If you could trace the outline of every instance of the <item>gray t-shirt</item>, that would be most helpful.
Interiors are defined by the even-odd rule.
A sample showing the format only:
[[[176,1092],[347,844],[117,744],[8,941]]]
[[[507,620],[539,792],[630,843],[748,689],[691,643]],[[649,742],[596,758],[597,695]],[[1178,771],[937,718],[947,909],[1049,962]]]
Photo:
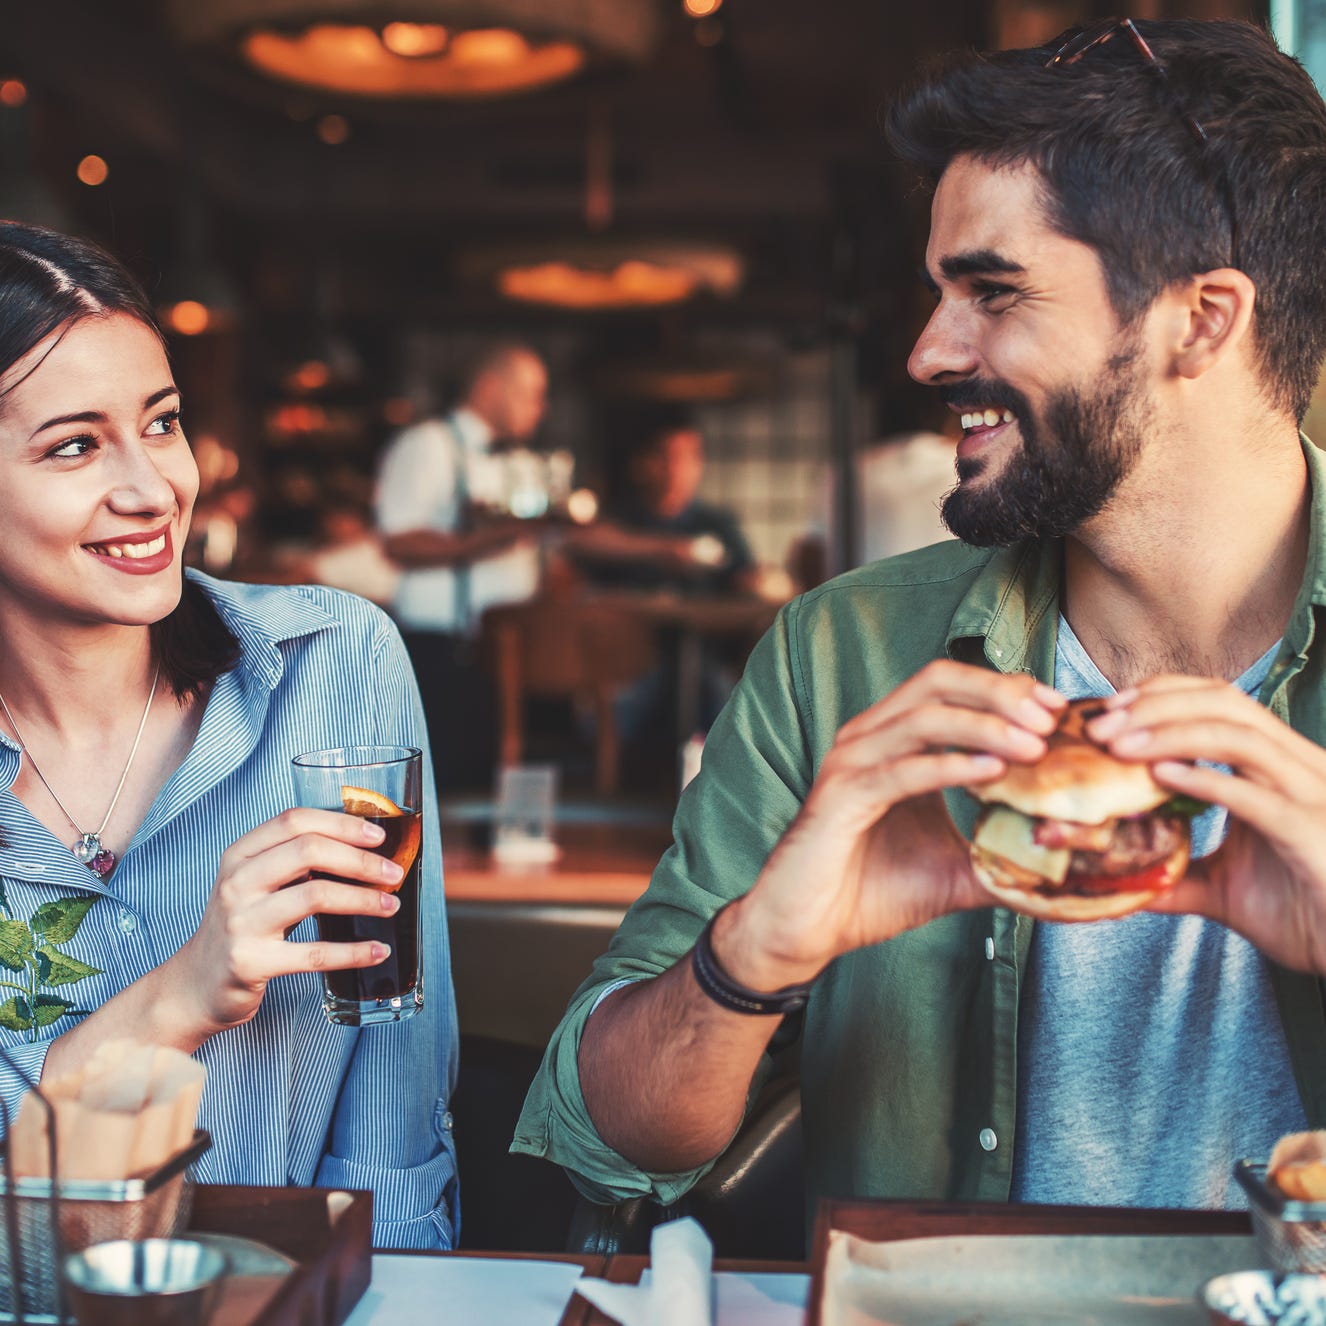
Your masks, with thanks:
[[[1243,1207],[1246,1203],[1231,1174],[1239,1157],[1266,1157],[1279,1135],[1306,1127],[1265,959],[1251,944],[1225,927],[1201,918],[1139,913],[1115,921],[1081,924],[1039,923],[1035,929],[1020,1012],[1017,1119],[1012,1199],[1025,1202],[1181,1208]],[[1070,698],[1099,697],[1114,692],[1061,616],[1054,687]],[[1224,838],[1225,811],[1215,807],[1193,822],[1194,855],[1207,855]],[[1277,645],[1236,682],[1255,695],[1275,657]]]

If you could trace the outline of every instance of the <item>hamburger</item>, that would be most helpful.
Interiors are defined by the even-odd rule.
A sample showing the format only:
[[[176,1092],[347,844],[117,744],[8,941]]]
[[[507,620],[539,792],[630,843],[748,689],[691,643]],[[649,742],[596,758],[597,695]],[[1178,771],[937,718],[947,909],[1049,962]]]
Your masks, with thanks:
[[[1190,821],[1205,804],[1177,795],[1156,782],[1145,764],[1120,760],[1086,736],[1085,723],[1105,710],[1100,699],[1071,702],[1047,742],[1047,753],[1034,765],[1011,764],[1000,779],[968,789],[984,806],[973,831],[970,851],[974,871],[985,888],[1004,906],[1047,920],[1083,921],[1117,917],[1141,908],[1184,876],[1190,856]]]

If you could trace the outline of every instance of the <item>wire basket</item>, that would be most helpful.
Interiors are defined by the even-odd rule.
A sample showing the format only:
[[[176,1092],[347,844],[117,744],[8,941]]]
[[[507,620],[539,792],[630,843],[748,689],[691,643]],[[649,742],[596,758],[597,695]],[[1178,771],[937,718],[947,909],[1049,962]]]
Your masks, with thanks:
[[[6,1141],[0,1147],[0,1322],[34,1326],[63,1326],[74,1321],[66,1306],[60,1267],[65,1255],[106,1240],[171,1237],[186,1225],[192,1207],[191,1165],[212,1145],[208,1132],[196,1129],[191,1144],[149,1174],[111,1181],[15,1177],[8,1142],[11,1119],[7,1102],[0,1096],[0,1112]],[[0,1059],[22,1079],[47,1113],[48,1165],[50,1175],[59,1176],[53,1109],[27,1073],[0,1048]]]
[[[1241,1160],[1235,1164],[1235,1178],[1248,1194],[1254,1232],[1263,1256],[1273,1269],[1282,1274],[1305,1273],[1326,1275],[1326,1202],[1307,1202],[1286,1197],[1267,1181],[1267,1163]]]

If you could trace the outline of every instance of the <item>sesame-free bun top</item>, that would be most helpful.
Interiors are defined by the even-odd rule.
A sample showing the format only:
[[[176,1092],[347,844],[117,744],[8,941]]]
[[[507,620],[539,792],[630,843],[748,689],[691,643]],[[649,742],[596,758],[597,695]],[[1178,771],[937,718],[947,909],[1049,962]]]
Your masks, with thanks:
[[[1148,812],[1170,799],[1174,793],[1156,782],[1145,764],[1120,760],[1085,737],[1085,722],[1103,711],[1100,699],[1073,701],[1062,714],[1059,728],[1049,736],[1047,754],[1034,765],[1009,763],[1006,773],[995,781],[971,786],[968,790],[982,802],[1005,804],[1028,816],[1092,824]]]

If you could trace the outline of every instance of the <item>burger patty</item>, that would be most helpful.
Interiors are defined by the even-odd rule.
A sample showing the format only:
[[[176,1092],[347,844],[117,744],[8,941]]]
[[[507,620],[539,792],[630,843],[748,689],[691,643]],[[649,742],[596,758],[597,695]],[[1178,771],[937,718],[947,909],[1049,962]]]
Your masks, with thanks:
[[[1150,814],[1116,821],[1108,846],[1100,851],[1074,851],[1070,859],[1068,887],[1074,875],[1114,878],[1131,875],[1167,859],[1188,840],[1189,822],[1187,816]]]

